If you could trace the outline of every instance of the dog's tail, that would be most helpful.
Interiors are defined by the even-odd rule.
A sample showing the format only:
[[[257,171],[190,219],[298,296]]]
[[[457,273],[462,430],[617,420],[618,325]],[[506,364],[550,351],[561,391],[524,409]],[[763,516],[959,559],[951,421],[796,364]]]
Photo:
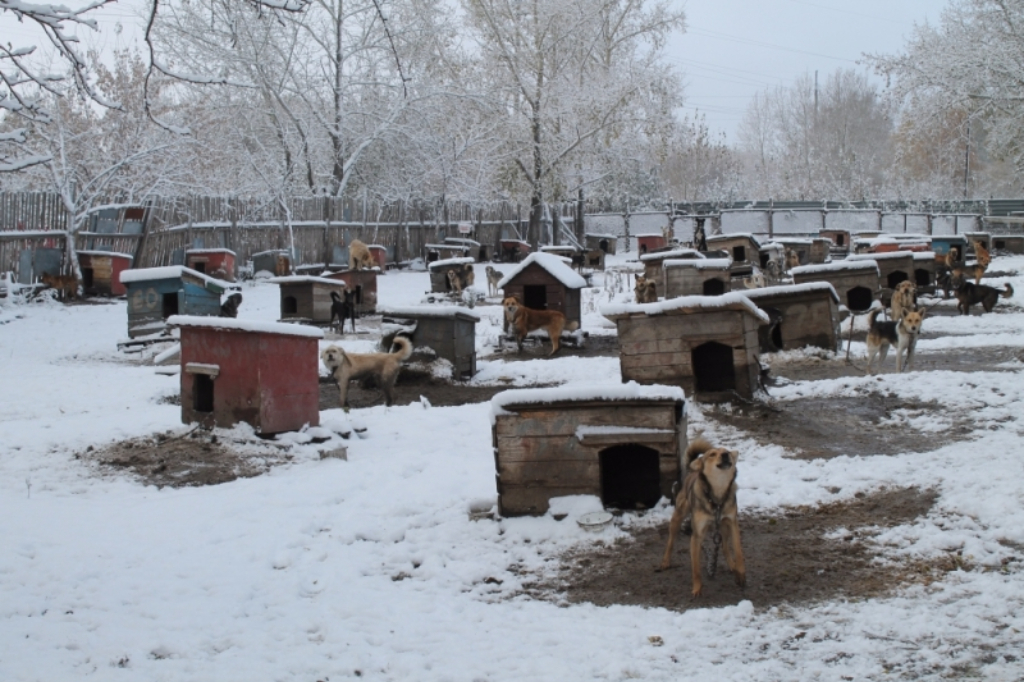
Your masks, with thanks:
[[[576,321],[571,321],[566,324],[564,328],[567,331],[576,331],[579,327],[579,323]]]
[[[1006,282],[1005,287],[1005,291],[1000,292],[1000,296],[1004,298],[1011,298],[1014,294],[1014,290],[1010,284]]]
[[[874,308],[869,314],[868,321],[869,327],[874,326],[877,316],[881,310],[881,308]]]
[[[689,443],[685,451],[684,460],[684,468],[688,471],[691,463],[706,452],[712,449],[713,445],[703,436],[699,436]]]
[[[330,290],[330,296],[334,302],[338,302],[342,301],[340,296],[336,291],[332,290],[331,292]]]
[[[411,357],[413,350],[412,342],[407,337],[401,336],[396,336],[393,341],[392,346],[398,346],[399,348],[392,353],[400,356],[400,361],[404,361]]]

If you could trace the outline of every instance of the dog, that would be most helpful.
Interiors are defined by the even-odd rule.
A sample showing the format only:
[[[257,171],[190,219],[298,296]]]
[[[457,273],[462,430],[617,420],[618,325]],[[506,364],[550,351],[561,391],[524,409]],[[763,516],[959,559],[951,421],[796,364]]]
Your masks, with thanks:
[[[867,373],[871,375],[871,368],[875,356],[880,354],[879,367],[884,363],[890,346],[896,346],[897,373],[910,369],[917,338],[920,333],[925,314],[925,310],[914,310],[904,311],[900,320],[880,321],[876,319],[880,309],[876,308],[869,315],[869,329],[866,340],[868,352]],[[902,360],[905,354],[907,360]]]
[[[904,280],[897,285],[892,294],[890,303],[891,309],[891,319],[898,320],[902,318],[904,311],[911,311],[916,309],[916,296],[917,292],[916,287],[912,281],[908,280]]]
[[[77,299],[78,295],[79,282],[74,274],[64,275],[52,275],[48,273],[43,273],[40,278],[43,284],[56,291],[60,300],[65,301],[72,298]]]
[[[787,272],[801,265],[799,253],[787,247],[784,254],[785,261],[785,269]]]
[[[965,263],[953,268],[950,273],[951,281],[956,278],[973,277],[975,285],[980,285],[980,280],[984,274],[987,268],[980,263]]]
[[[238,313],[238,309],[242,302],[242,293],[236,292],[229,295],[225,301],[221,304],[219,317],[237,318]]]
[[[503,273],[488,265],[485,269],[488,285],[488,296],[497,296],[499,291],[498,284],[504,277]]]
[[[759,270],[755,268],[750,276],[741,278],[745,288],[752,289],[763,288],[767,286],[767,283],[764,275]]]
[[[393,346],[399,347],[396,351],[388,353],[369,353],[363,354],[349,353],[339,346],[332,345],[324,349],[321,354],[322,363],[329,369],[339,389],[342,407],[349,407],[347,398],[349,381],[372,378],[381,386],[385,394],[387,407],[394,403],[394,386],[402,363],[412,355],[413,348],[410,339],[399,336],[394,339]]]
[[[332,300],[330,324],[333,326],[336,319],[339,331],[343,334],[346,320],[350,320],[351,324],[352,332],[355,333],[355,320],[356,316],[355,293],[349,289],[345,288],[343,297],[336,291],[331,290],[330,295]]]
[[[560,337],[563,330],[573,331],[578,328],[578,322],[567,323],[564,314],[558,311],[538,310],[526,307],[513,295],[503,300],[506,317],[515,333],[518,351],[522,352],[524,338],[532,331],[543,329],[547,332],[552,344],[552,348],[549,357],[559,350],[560,344]]]
[[[985,312],[991,312],[1000,297],[1009,298],[1014,295],[1014,290],[1009,283],[1005,284],[1005,289],[1001,291],[994,287],[972,283],[962,274],[954,274],[951,281],[958,303],[958,309],[961,315],[969,315],[971,306],[980,302]]]
[[[984,243],[980,241],[973,241],[975,254],[975,258],[978,264],[987,270],[991,262],[991,256],[989,252],[985,247]]]
[[[363,242],[357,239],[353,239],[349,246],[349,270],[368,270],[374,268],[376,263],[367,245]]]
[[[687,448],[684,455],[685,475],[682,487],[676,496],[675,507],[670,524],[668,541],[659,570],[668,569],[671,565],[671,557],[674,541],[684,521],[689,519],[691,531],[690,548],[693,598],[700,597],[702,590],[701,554],[703,541],[709,532],[720,532],[727,565],[734,575],[737,585],[745,588],[746,580],[745,562],[741,545],[736,494],[737,453],[726,449],[713,447],[705,438],[696,438]]]
[[[652,303],[657,301],[656,283],[653,279],[649,279],[643,276],[637,275],[634,290],[636,303]]]

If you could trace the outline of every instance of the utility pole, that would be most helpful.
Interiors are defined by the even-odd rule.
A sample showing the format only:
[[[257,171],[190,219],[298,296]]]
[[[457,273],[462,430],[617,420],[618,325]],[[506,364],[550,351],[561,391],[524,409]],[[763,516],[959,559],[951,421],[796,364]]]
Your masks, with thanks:
[[[965,162],[964,173],[964,192],[963,196],[966,201],[968,199],[969,183],[969,169],[970,147],[970,118],[968,118],[966,128]]]

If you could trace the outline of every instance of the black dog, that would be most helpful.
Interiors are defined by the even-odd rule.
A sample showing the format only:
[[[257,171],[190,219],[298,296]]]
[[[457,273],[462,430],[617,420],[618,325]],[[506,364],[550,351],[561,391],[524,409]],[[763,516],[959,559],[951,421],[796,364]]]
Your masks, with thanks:
[[[1014,291],[1010,284],[1005,284],[1005,290],[1001,291],[991,286],[975,284],[962,275],[952,277],[952,283],[955,288],[955,294],[958,301],[958,310],[963,315],[969,315],[971,306],[978,303],[982,304],[985,312],[991,312],[1000,297],[1009,298],[1014,295]]]
[[[236,292],[231,294],[222,304],[220,308],[220,316],[223,317],[237,318],[238,309],[242,301],[242,295]]]
[[[330,323],[333,325],[336,318],[341,331],[339,332],[344,333],[345,320],[351,320],[351,324],[352,332],[355,333],[356,306],[354,299],[356,293],[348,289],[344,289],[344,298],[339,295],[337,291],[331,291],[330,295],[332,299],[331,310],[331,318]]]

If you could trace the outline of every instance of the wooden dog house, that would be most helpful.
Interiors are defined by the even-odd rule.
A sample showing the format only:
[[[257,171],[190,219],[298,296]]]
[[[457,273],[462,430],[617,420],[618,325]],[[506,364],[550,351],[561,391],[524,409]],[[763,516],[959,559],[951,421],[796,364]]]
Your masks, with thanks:
[[[734,276],[749,275],[754,265],[760,265],[761,244],[752,234],[744,233],[735,233],[726,235],[709,236],[706,240],[708,250],[722,250],[727,252],[732,260],[732,268]]]
[[[319,425],[319,371],[318,340],[324,337],[321,330],[299,325],[180,315],[169,318],[168,323],[180,327],[181,335],[180,373],[182,422],[229,428],[240,422],[249,423],[259,434],[272,434]]]
[[[567,387],[508,390],[492,397],[492,441],[494,446],[499,512],[502,516],[545,514],[552,498],[570,495],[598,495],[606,507],[632,510],[652,507],[663,497],[671,499],[673,485],[682,479],[681,465],[687,445],[685,399],[682,389],[672,386],[629,384],[590,384]]]
[[[77,251],[82,275],[82,289],[88,295],[124,296],[127,292],[127,288],[121,281],[121,273],[131,269],[133,261],[133,256],[126,254],[107,251],[83,251]]]
[[[436,356],[449,361],[452,366],[452,379],[457,380],[469,380],[476,372],[476,324],[481,318],[469,309],[459,306],[444,305],[440,306],[421,306],[381,309],[382,325],[396,325],[410,332],[405,334],[411,338],[415,352],[424,347],[431,349]]]
[[[222,294],[237,287],[230,283],[207,276],[182,266],[166,266],[153,268],[126,270],[121,272],[120,281],[126,286],[129,337],[134,338],[163,331],[166,327],[166,320],[173,315],[202,316],[219,316]]]
[[[836,352],[840,343],[840,300],[832,285],[826,282],[812,282],[804,284],[777,286],[747,290],[742,292],[771,318],[771,324],[761,327],[760,350],[764,352],[795,349],[812,346]]]
[[[993,237],[993,249],[999,251],[1005,251],[1016,254],[1024,253],[1024,235],[1004,235],[1000,234]]]
[[[500,239],[500,260],[503,262],[518,262],[531,253],[531,247],[528,242],[518,239]]]
[[[191,249],[186,252],[186,266],[199,272],[227,281],[234,282],[235,278],[236,255],[234,251],[222,248],[212,248],[210,249]]]
[[[841,229],[823,229],[819,231],[819,236],[831,242],[830,252],[834,253],[838,252],[845,253],[849,252],[851,245],[851,236],[850,231]]]
[[[856,312],[866,311],[880,294],[880,277],[878,263],[873,260],[846,260],[822,264],[794,267],[790,272],[796,285],[811,282],[828,282],[839,296],[842,303],[850,310]]]
[[[891,294],[898,284],[907,280],[913,281],[914,275],[914,257],[913,252],[900,250],[891,252],[858,254],[850,255],[846,260],[850,262],[856,262],[868,260],[873,260],[878,264],[881,288],[881,299],[884,305],[888,305]]]
[[[727,397],[734,392],[744,398],[752,398],[759,384],[759,327],[770,322],[769,317],[742,294],[734,292],[716,296],[686,296],[648,304],[608,304],[600,312],[617,325],[621,373],[623,381],[633,380],[647,384],[670,384],[680,386],[689,393],[711,400]]]
[[[470,255],[471,247],[463,243],[445,243],[441,244],[424,244],[424,260],[429,264],[439,261],[450,260],[458,258],[469,258],[473,260]]]
[[[663,278],[665,283],[663,293],[665,298],[694,295],[717,296],[731,291],[731,259],[705,259],[667,259],[662,262],[664,273]]]
[[[267,281],[280,285],[280,321],[304,322],[327,325],[331,322],[332,291],[343,297],[348,284],[344,281],[325,277],[296,275],[273,278]]]
[[[952,250],[953,254],[953,260],[959,262],[964,260],[967,250],[967,241],[963,235],[933,235],[931,239],[931,249],[935,254],[936,260],[944,263],[946,257]]]
[[[488,252],[488,247],[475,240],[467,238],[447,237],[444,241],[445,244],[450,244],[460,246],[468,247],[467,256],[472,258],[477,262],[482,262],[490,260]]]
[[[829,260],[832,243],[830,239],[824,238],[781,238],[777,237],[772,240],[796,253],[801,265],[823,263]]]
[[[292,265],[289,251],[281,249],[260,252],[252,255],[253,271],[254,275],[261,272],[269,273],[272,276],[276,276],[281,277],[290,275],[292,271]]]
[[[923,252],[913,252],[913,280],[919,293],[934,293],[937,285],[937,265],[935,253],[931,251],[925,251]]]
[[[662,296],[666,286],[665,279],[664,264],[665,260],[696,260],[706,258],[699,251],[687,248],[668,249],[640,255],[639,259],[643,266],[645,280],[653,280],[656,284],[658,294]]]
[[[636,235],[638,246],[638,251],[641,255],[653,252],[666,247],[667,243],[665,236],[660,232],[656,233],[649,233]]]
[[[611,234],[587,233],[584,235],[585,241],[585,245],[588,251],[600,250],[607,254],[616,254],[617,248],[618,236]]]
[[[428,264],[428,268],[431,285],[431,292],[438,293],[446,293],[454,291],[447,274],[449,270],[454,270],[463,281],[467,281],[468,274],[473,271],[474,260],[470,257],[460,257],[434,261]]]
[[[376,268],[368,270],[343,270],[324,274],[323,278],[344,282],[347,288],[355,293],[355,302],[357,315],[371,315],[376,312],[378,296],[378,276],[379,272]]]
[[[526,307],[541,310],[554,310],[563,313],[567,321],[581,323],[581,291],[587,284],[585,279],[571,268],[563,259],[555,255],[541,252],[536,252],[531,254],[503,277],[496,286],[503,291],[505,297],[516,296]]]

